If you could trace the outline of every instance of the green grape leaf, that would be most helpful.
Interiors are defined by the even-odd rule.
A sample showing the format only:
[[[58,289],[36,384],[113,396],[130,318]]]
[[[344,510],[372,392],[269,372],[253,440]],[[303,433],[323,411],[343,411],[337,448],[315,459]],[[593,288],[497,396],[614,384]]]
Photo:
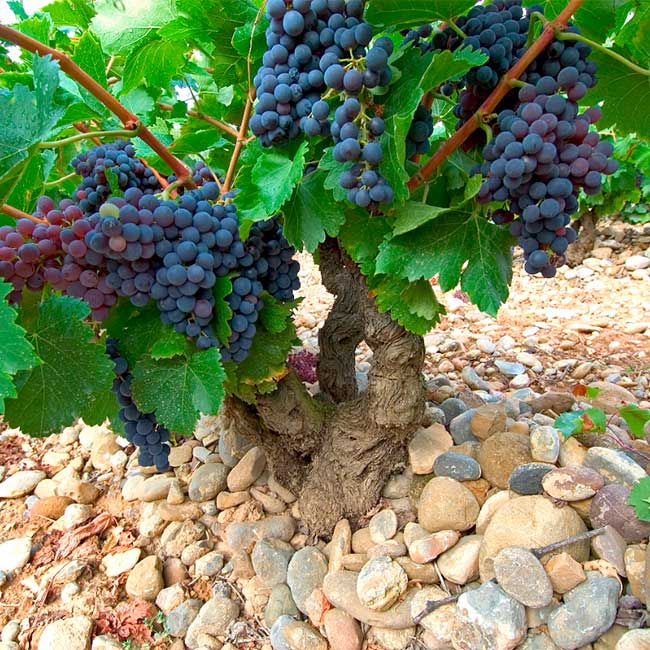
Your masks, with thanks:
[[[227,376],[226,387],[227,391],[250,403],[254,401],[257,390],[262,386],[265,392],[271,392],[275,387],[275,381],[282,377],[286,372],[286,359],[293,346],[300,343],[295,334],[295,327],[291,319],[287,319],[286,326],[282,332],[271,333],[262,326],[257,330],[249,356],[241,364],[226,363]]]
[[[293,309],[297,306],[299,301],[295,300],[290,302],[282,302],[274,298],[266,292],[264,292],[262,298],[264,306],[259,313],[259,320],[263,327],[271,334],[280,334],[286,329],[288,320],[290,319]]]
[[[592,407],[585,410],[583,416],[584,428],[584,432],[598,432],[603,433],[606,431],[607,419],[605,412],[599,408]]]
[[[78,41],[72,58],[74,62],[86,72],[104,88],[108,88],[105,63],[106,59],[98,39],[95,35],[90,32],[85,32]],[[87,90],[80,85],[78,85],[80,95],[88,106],[99,115],[107,116],[110,114],[107,108]]]
[[[31,212],[33,206],[34,206],[36,198],[42,194],[44,189],[43,185],[52,168],[56,158],[56,154],[51,150],[43,150],[40,154],[31,158],[25,167],[19,181],[17,182],[7,200],[7,204],[24,211]]]
[[[105,354],[103,345],[94,342],[93,330],[81,321],[89,315],[90,310],[84,302],[75,298],[52,295],[39,304],[32,314],[21,313],[21,323],[27,331],[27,337],[43,363],[29,371],[22,371],[16,376],[17,397],[6,403],[6,419],[13,426],[20,427],[24,433],[35,436],[43,436],[57,431],[60,427],[70,423],[86,409],[89,399],[94,395],[110,389],[113,380],[112,363]]]
[[[424,74],[420,85],[425,93],[441,85],[443,82],[451,80],[463,75],[473,68],[481,65],[487,61],[489,57],[484,53],[479,50],[474,50],[468,46],[453,52],[448,50],[436,52]]]
[[[181,355],[186,354],[191,352],[191,345],[185,336],[179,333],[171,327],[164,326],[161,331],[158,337],[151,346],[150,351],[151,357],[155,360],[172,358]]]
[[[582,415],[582,411],[570,411],[562,414],[555,419],[554,426],[557,429],[567,438],[575,434],[582,433],[583,428]]]
[[[4,413],[4,399],[8,397],[16,397],[16,392],[12,378],[18,371],[26,371],[41,363],[32,345],[26,337],[26,330],[16,323],[17,312],[6,302],[6,297],[12,289],[11,285],[0,279],[0,413]]]
[[[48,57],[40,58],[35,54],[32,60],[33,80],[33,90],[18,82],[10,89],[0,88],[0,203],[4,202],[23,175],[31,158],[38,153],[37,144],[46,136],[62,114],[64,108],[55,104],[54,99],[59,83],[59,65]]]
[[[113,423],[118,421],[120,425],[117,432],[123,433],[123,424],[117,416],[120,407],[115,394],[112,390],[108,389],[94,393],[89,396],[85,408],[81,411],[79,415],[87,425],[99,425],[108,419]]]
[[[640,408],[634,404],[629,404],[619,409],[619,415],[624,419],[633,435],[638,438],[644,438],[644,427],[647,422],[650,421],[650,410]]]
[[[368,279],[368,283],[370,291],[380,312],[390,311],[391,318],[395,320],[407,330],[419,335],[426,335],[439,321],[441,315],[445,313],[445,309],[438,301],[429,283],[425,280],[419,280],[412,282],[392,276],[379,275]]]
[[[342,172],[350,168],[353,164],[349,163],[340,163],[334,160],[333,155],[333,147],[328,147],[324,152],[319,163],[319,169],[324,170],[328,172],[323,184],[326,190],[331,190],[336,201],[341,202],[347,200],[347,190],[340,185],[339,179]]]
[[[371,215],[366,210],[348,210],[346,220],[339,233],[339,239],[346,251],[354,261],[358,263],[363,274],[367,276],[375,275],[375,259],[382,243],[391,233],[390,226],[385,218]]]
[[[630,4],[630,0],[587,0],[576,12],[573,19],[584,35],[599,42],[603,42],[616,25],[617,11],[626,4]],[[567,5],[566,0],[546,0],[542,2],[538,0],[525,0],[524,5],[543,4],[545,17],[550,20],[555,18]]]
[[[591,58],[598,63],[598,85],[588,93],[584,101],[586,105],[602,102],[603,117],[598,124],[599,129],[615,126],[617,133],[624,134],[636,133],[643,138],[650,139],[650,111],[640,111],[637,107],[648,105],[650,101],[650,77],[636,72],[614,59],[594,49]]]
[[[213,294],[215,299],[215,317],[211,325],[219,341],[225,344],[228,340],[232,332],[230,327],[229,322],[233,314],[229,304],[225,298],[232,293],[232,283],[230,277],[217,277],[213,290]]]
[[[437,275],[441,291],[448,291],[456,287],[460,281],[462,289],[481,310],[493,315],[507,298],[512,274],[511,246],[513,241],[507,229],[492,224],[484,217],[471,211],[471,207],[448,208],[436,217],[434,224],[426,224],[382,244],[377,263],[377,272],[405,277],[412,281],[422,278],[427,280]]]
[[[402,0],[368,0],[365,17],[368,22],[378,27],[393,27],[398,30],[410,27],[416,27],[436,21],[447,21],[452,18],[463,14],[476,3],[472,0],[410,0],[406,3]]]
[[[92,28],[99,37],[103,47],[108,53],[124,55],[143,45],[153,37],[159,29],[174,19],[177,15],[176,2],[172,0],[139,0],[135,2],[123,2],[117,3],[113,0],[96,0],[95,7],[97,14],[92,20]]]
[[[294,188],[302,176],[305,163],[305,155],[309,143],[303,142],[294,156],[290,157],[275,151],[264,151],[259,157],[252,170],[252,179],[258,189],[259,196],[269,215],[277,211],[292,194]]]
[[[32,16],[18,23],[15,27],[17,30],[45,44],[49,43],[51,33],[53,28],[53,24],[51,18],[45,14],[41,14]]]
[[[112,308],[108,318],[103,324],[109,337],[115,338],[119,343],[120,354],[126,359],[132,368],[143,355],[151,353],[152,346],[162,338],[163,342],[167,337],[167,331],[174,329],[161,323],[159,310],[153,302],[142,308],[134,307],[128,299],[121,299],[116,307]]]
[[[650,521],[650,477],[644,477],[633,486],[628,497],[628,502],[635,510],[636,517],[643,521]]]
[[[133,378],[132,385],[133,396],[136,403],[143,412],[155,412],[157,420],[174,433],[191,436],[200,414],[216,415],[224,398],[224,372],[218,348],[212,348],[208,350],[195,352],[189,357],[178,357],[156,360],[149,356],[143,356],[132,369]]]
[[[380,172],[386,179],[395,192],[395,203],[402,203],[408,196],[408,189],[406,185],[409,177],[404,168],[406,155],[406,138],[412,122],[414,114],[424,94],[421,85],[423,75],[431,59],[430,55],[422,56],[418,50],[411,48],[399,61],[402,76],[391,86],[391,91],[384,106],[385,131],[381,137],[381,142],[384,155],[380,165]]]
[[[618,33],[614,35],[616,44],[621,45],[628,49],[636,59],[646,67],[650,64],[650,6],[646,1],[642,5],[640,4],[634,8],[633,14]],[[628,9],[629,5],[630,0],[628,0]]]
[[[75,26],[84,29],[88,28],[89,24],[95,13],[91,0],[58,0],[47,5],[42,10],[48,13],[56,25],[61,26]]]
[[[124,70],[122,91],[126,92],[138,86],[144,78],[146,85],[161,88],[167,88],[171,80],[175,77],[185,61],[185,53],[183,48],[179,47],[178,42],[157,38],[134,50],[127,56],[124,66]]]
[[[586,388],[586,398],[589,399],[595,399],[602,391],[602,389],[596,387],[588,386]]]
[[[295,191],[292,199],[285,208],[284,228],[283,232],[288,241],[298,249],[304,248],[313,253],[321,242],[328,236],[335,237],[345,220],[345,212],[343,207],[334,201],[331,194],[324,186],[325,172],[317,170],[302,177]]]

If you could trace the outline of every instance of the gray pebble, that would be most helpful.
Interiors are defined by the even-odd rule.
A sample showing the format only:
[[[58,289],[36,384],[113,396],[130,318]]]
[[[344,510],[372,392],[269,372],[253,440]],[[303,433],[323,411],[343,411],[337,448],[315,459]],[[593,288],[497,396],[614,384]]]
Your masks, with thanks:
[[[461,453],[451,452],[444,452],[434,461],[433,471],[436,476],[445,476],[460,481],[477,480],[481,475],[481,468],[478,462],[474,459]]]

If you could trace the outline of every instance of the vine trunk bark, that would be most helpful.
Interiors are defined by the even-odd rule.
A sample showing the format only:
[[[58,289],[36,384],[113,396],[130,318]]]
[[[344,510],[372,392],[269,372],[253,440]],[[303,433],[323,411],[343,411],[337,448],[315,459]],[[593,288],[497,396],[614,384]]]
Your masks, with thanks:
[[[586,258],[590,256],[595,244],[596,238],[596,224],[597,218],[595,213],[591,209],[582,214],[578,222],[573,226],[577,228],[577,241],[569,247],[566,257],[568,265],[572,267],[580,265]]]
[[[376,505],[386,480],[397,464],[404,460],[410,434],[421,425],[424,416],[425,394],[422,373],[424,346],[422,337],[407,332],[386,313],[380,313],[356,265],[347,256],[334,238],[320,246],[320,268],[325,286],[335,297],[335,303],[319,335],[320,353],[318,368],[320,393],[313,398],[293,372],[282,379],[273,393],[260,396],[253,407],[231,397],[227,401],[224,415],[236,432],[253,438],[265,448],[271,471],[277,480],[298,495],[301,516],[314,536],[327,536],[342,517],[358,520]],[[358,392],[355,369],[355,350],[363,339],[373,352],[366,391]]]

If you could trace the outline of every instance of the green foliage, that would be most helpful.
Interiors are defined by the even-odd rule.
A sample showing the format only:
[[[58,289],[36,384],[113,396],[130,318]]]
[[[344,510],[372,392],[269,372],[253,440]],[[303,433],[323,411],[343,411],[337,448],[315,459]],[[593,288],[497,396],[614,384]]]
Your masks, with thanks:
[[[224,176],[239,145],[243,146],[233,179],[243,238],[253,222],[281,214],[285,236],[295,247],[314,253],[328,237],[337,237],[350,259],[357,263],[376,306],[414,334],[427,334],[444,314],[432,277],[443,292],[460,287],[480,309],[494,315],[507,297],[512,274],[511,237],[507,228],[492,224],[475,199],[481,178],[469,175],[481,152],[456,149],[421,187],[411,191],[407,184],[418,166],[405,158],[406,139],[415,111],[425,98],[431,102],[435,126],[430,151],[417,162],[422,165],[455,130],[457,119],[439,88],[485,62],[487,55],[469,48],[423,54],[414,46],[402,46],[401,30],[450,19],[471,9],[476,0],[366,0],[365,16],[377,29],[392,38],[396,47],[389,59],[393,81],[370,94],[385,122],[381,172],[395,190],[395,203],[381,215],[350,206],[338,176],[351,165],[334,162],[330,140],[299,138],[277,147],[263,148],[255,138],[236,143],[252,76],[262,61],[268,22],[259,0],[55,0],[34,15],[27,15],[19,2],[11,2],[19,31],[59,49],[138,117],[169,150],[189,166],[202,159],[217,176]],[[155,411],[158,419],[175,433],[190,433],[200,412],[216,413],[226,391],[252,403],[258,394],[271,391],[286,372],[286,356],[297,341],[292,316],[293,303],[284,305],[266,294],[250,356],[242,364],[224,363],[216,349],[200,352],[173,328],[162,325],[155,304],[139,309],[120,299],[103,326],[116,339],[134,375],[134,399],[142,411]],[[111,367],[82,302],[48,293],[26,296],[18,314],[3,301],[9,289],[0,283],[0,407],[7,397],[7,420],[38,436],[54,430],[79,415],[94,423],[118,410],[111,389]],[[8,58],[3,48],[3,70],[0,74],[0,202],[31,213],[37,196],[46,188],[57,199],[71,195],[79,179],[63,179],[71,160],[88,142],[42,150],[39,144],[77,134],[76,122],[107,131],[123,126],[96,97],[47,57]],[[582,198],[584,208],[603,213],[634,212],[636,219],[648,218],[650,201],[650,117],[641,108],[650,101],[649,76],[597,51],[599,84],[581,104],[600,103],[621,168],[605,181],[603,195]],[[650,68],[650,7],[640,0],[587,0],[575,17],[582,33],[645,69]],[[605,429],[604,415],[596,408],[562,415],[557,424],[565,435]],[[229,338],[231,277],[222,277],[214,288],[217,318],[212,325],[220,341]],[[164,176],[172,171],[145,142],[134,137],[137,153]],[[640,436],[649,413],[632,406],[620,410],[633,435]],[[546,16],[553,19],[566,5],[566,0],[546,0]],[[215,119],[230,125],[224,131]],[[108,178],[117,196],[116,180]]]
[[[650,409],[643,409],[633,404],[629,404],[619,409],[619,415],[624,419],[633,435],[638,438],[644,438],[644,427],[646,423],[650,421]]]
[[[366,19],[372,24],[384,28],[391,28],[396,31],[409,27],[415,27],[440,20],[447,21],[453,17],[463,14],[475,4],[473,0],[409,0],[408,4],[400,0],[370,0],[365,15]]]
[[[250,353],[246,360],[239,364],[228,362],[224,364],[226,373],[225,387],[226,391],[249,403],[254,403],[256,394],[272,392],[276,383],[286,372],[285,363],[291,348],[299,343],[295,333],[295,328],[290,314],[297,303],[280,303],[264,292],[262,299],[266,306],[260,313],[260,320]]]
[[[556,419],[554,425],[567,438],[573,435],[585,433],[604,433],[606,430],[606,416],[603,410],[593,407],[588,409],[565,412]]]
[[[224,397],[223,378],[223,369],[218,349],[212,348],[205,351],[195,351],[189,354],[157,359],[147,355],[140,358],[132,370],[133,378],[132,388],[134,400],[141,411],[146,413],[155,411],[157,420],[171,431],[185,435],[192,435],[196,422],[201,413],[216,414]]]
[[[628,498],[628,502],[635,510],[636,517],[643,521],[650,521],[650,477],[645,477],[636,483],[631,490]]]
[[[43,436],[57,431],[80,415],[94,395],[110,389],[113,377],[111,362],[106,356],[102,345],[95,341],[93,330],[82,321],[89,315],[90,311],[86,304],[78,299],[53,295],[41,301],[34,299],[26,303],[31,309],[21,309],[20,323],[26,331],[26,335],[41,363],[33,368],[21,370],[16,375],[17,396],[6,403],[5,419],[13,426],[20,426],[24,433],[36,436]]]
[[[25,336],[26,331],[16,323],[16,311],[6,303],[6,298],[12,288],[3,281],[0,281],[0,413],[4,412],[4,398],[16,397],[16,391],[13,381],[13,377],[17,372],[29,370],[41,362],[35,353],[33,346]]]
[[[55,104],[55,95],[59,80],[58,64],[46,58],[33,57],[33,89],[18,82],[9,90],[0,88],[0,203],[3,203],[24,174],[31,158],[37,154],[39,142],[46,136],[62,114],[62,107]]]

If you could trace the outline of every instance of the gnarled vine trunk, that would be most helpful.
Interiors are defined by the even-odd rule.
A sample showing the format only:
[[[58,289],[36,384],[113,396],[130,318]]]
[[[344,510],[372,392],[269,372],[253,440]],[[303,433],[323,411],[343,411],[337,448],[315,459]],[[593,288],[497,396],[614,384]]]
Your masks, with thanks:
[[[577,239],[569,248],[566,255],[567,264],[572,267],[579,266],[586,258],[590,256],[595,244],[596,238],[596,225],[597,217],[594,211],[590,209],[580,216],[580,220],[573,225],[577,230]]]
[[[321,394],[313,398],[294,373],[281,380],[275,393],[260,396],[254,408],[232,397],[226,401],[225,415],[238,433],[252,437],[265,448],[270,468],[276,479],[298,495],[301,514],[313,535],[327,536],[339,519],[345,516],[354,520],[369,511],[377,502],[386,479],[394,468],[404,457],[409,436],[421,423],[424,415],[424,385],[421,372],[424,359],[423,338],[407,332],[387,314],[380,313],[358,269],[333,238],[320,246],[320,267],[324,284],[337,298],[320,333],[320,354],[318,372]],[[358,394],[355,370],[355,348],[364,340],[373,352],[367,390]]]

